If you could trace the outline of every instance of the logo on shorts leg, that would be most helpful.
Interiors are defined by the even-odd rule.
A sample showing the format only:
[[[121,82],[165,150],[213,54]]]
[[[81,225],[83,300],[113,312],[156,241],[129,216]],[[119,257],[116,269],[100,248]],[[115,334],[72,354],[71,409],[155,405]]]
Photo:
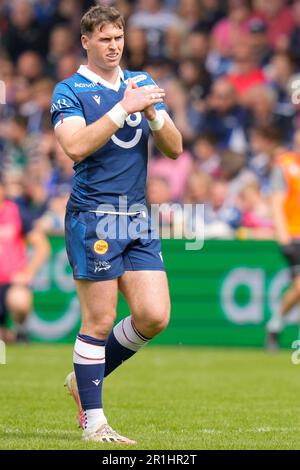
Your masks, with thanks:
[[[94,251],[98,254],[102,255],[106,253],[108,251],[109,247],[108,243],[104,240],[97,240],[94,244]]]
[[[94,273],[96,273],[104,270],[105,271],[109,270],[111,267],[111,266],[108,262],[104,261],[95,260],[94,263]]]

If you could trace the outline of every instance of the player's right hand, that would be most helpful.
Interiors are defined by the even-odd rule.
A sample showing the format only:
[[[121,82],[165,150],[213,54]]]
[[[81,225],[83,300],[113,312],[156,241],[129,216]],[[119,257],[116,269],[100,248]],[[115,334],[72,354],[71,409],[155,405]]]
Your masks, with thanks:
[[[163,102],[165,95],[165,91],[161,88],[155,85],[139,87],[129,78],[127,87],[124,94],[124,97],[120,103],[129,115],[136,112],[142,112],[146,108],[153,105]]]

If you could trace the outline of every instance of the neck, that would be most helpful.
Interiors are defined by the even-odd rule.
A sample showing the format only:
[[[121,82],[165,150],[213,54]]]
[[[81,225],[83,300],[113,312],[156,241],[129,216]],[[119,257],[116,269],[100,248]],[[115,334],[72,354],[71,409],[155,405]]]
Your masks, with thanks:
[[[115,84],[118,77],[119,71],[119,67],[110,70],[104,69],[94,64],[89,62],[87,65],[87,68],[98,75],[105,80],[110,83]]]

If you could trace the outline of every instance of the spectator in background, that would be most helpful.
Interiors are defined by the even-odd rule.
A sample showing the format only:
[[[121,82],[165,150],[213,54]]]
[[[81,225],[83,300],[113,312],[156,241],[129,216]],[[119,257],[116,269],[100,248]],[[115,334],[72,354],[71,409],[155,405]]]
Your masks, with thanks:
[[[209,92],[211,84],[211,79],[209,74],[205,68],[203,64],[199,63],[196,59],[190,58],[182,59],[179,65],[178,72],[181,82],[184,86],[190,102],[196,102],[202,100],[206,98]]]
[[[151,57],[165,57],[164,39],[167,31],[171,28],[181,28],[182,23],[176,14],[164,8],[164,3],[160,0],[138,0],[138,10],[129,18],[129,27],[133,26],[142,29],[146,31],[149,55]]]
[[[181,19],[188,30],[192,30],[194,27],[198,26],[201,20],[202,16],[202,7],[201,3],[197,0],[179,0],[179,6],[177,11],[178,15]]]
[[[200,171],[205,173],[209,175],[213,178],[218,178],[220,175],[220,157],[217,145],[218,141],[215,134],[209,133],[203,133],[198,136],[193,146],[193,154],[195,158],[195,167],[196,171]]]
[[[239,204],[241,211],[241,229],[247,229],[243,233],[243,238],[248,238],[258,240],[273,239],[274,233],[273,225],[270,206],[267,200],[262,193],[259,185],[257,182],[253,182],[242,189],[239,195]]]
[[[55,140],[54,147],[54,166],[50,174],[50,176],[47,182],[47,191],[50,197],[57,197],[63,194],[70,193],[72,186],[74,172],[73,169],[73,163],[71,159],[67,156],[59,144]]]
[[[209,53],[210,47],[209,41],[210,37],[208,33],[199,29],[192,29],[187,35],[185,43],[182,47],[182,53],[183,57],[186,57],[194,59],[201,63],[205,64]]]
[[[19,57],[16,63],[16,70],[18,75],[24,78],[31,84],[40,79],[44,76],[44,69],[42,57],[36,52],[28,50],[22,53]]]
[[[64,55],[57,60],[56,69],[56,77],[58,81],[61,81],[67,78],[71,75],[76,72],[77,68],[78,69],[81,62],[78,57],[75,53],[70,53],[65,55]]]
[[[271,47],[278,50],[285,50],[288,45],[288,40],[295,26],[293,15],[289,6],[287,0],[257,0],[257,11],[262,17],[266,23],[268,28],[268,36]]]
[[[51,107],[51,101],[52,93],[54,88],[54,84],[50,78],[44,78],[37,81],[32,85],[31,90],[31,100],[25,104],[27,105],[22,107],[22,112],[28,119],[27,129],[29,133],[34,134],[42,133],[45,127],[47,127],[47,122],[49,122],[49,107]]]
[[[250,111],[248,123],[248,129],[254,128],[274,126],[280,129],[282,137],[285,143],[290,142],[293,131],[293,122],[289,116],[283,113],[279,114],[277,108],[277,98],[276,91],[269,86],[265,85],[259,85],[251,88],[248,93],[246,102],[249,110]]]
[[[27,220],[23,219],[22,214],[15,203],[6,199],[5,190],[2,179],[0,177],[0,292],[0,338],[6,341],[11,341],[15,339],[22,341],[27,340],[26,321],[31,310],[32,306],[32,297],[31,286],[36,274],[44,263],[49,255],[50,251],[49,243],[43,234],[34,228]],[[13,332],[8,331],[6,325],[8,313],[11,314],[14,321],[15,328]],[[26,245],[27,242],[32,246],[33,252],[29,261],[26,254]]]
[[[253,57],[258,66],[264,70],[269,64],[273,54],[273,50],[269,44],[268,35],[268,31],[266,23],[260,18],[254,18],[249,21],[248,27],[249,33],[248,38],[250,46],[252,51]]]
[[[177,214],[176,221],[176,227],[180,228],[188,238],[200,237],[204,237],[204,225],[205,205],[208,200],[210,188],[212,183],[212,178],[207,174],[199,171],[195,171],[188,177],[187,183],[185,197],[183,202],[193,209],[182,211],[181,214]],[[196,204],[198,208],[202,206],[201,210],[194,210]]]
[[[241,103],[245,103],[245,98],[252,87],[266,82],[266,77],[263,71],[256,62],[254,52],[251,46],[248,35],[241,35],[236,38],[237,42],[232,47],[233,64],[230,72],[227,77],[228,81],[232,84],[235,89]]]
[[[272,173],[272,188],[271,205],[277,242],[278,242],[280,250],[288,263],[290,268],[291,280],[288,290],[283,295],[281,304],[279,309],[272,312],[272,316],[270,320],[267,324],[267,330],[266,347],[271,350],[276,350],[279,346],[279,338],[284,326],[284,321],[291,308],[298,304],[299,306],[300,296],[300,221],[299,215],[300,209],[300,155],[294,152],[286,151],[278,153],[274,161],[274,165]],[[298,151],[299,146],[300,132],[296,132],[296,147]]]
[[[248,27],[249,22],[252,17],[251,1],[247,0],[229,0],[229,7],[228,16],[220,20],[215,26],[212,32],[213,49],[214,49],[223,57],[228,57],[232,54],[232,49],[237,43],[241,34],[246,32]]]
[[[126,35],[126,47],[124,56],[128,69],[138,71],[143,70],[148,60],[148,47],[147,43],[146,34],[143,29],[132,26],[127,28]]]
[[[248,115],[246,109],[239,105],[236,92],[234,86],[226,78],[220,78],[214,82],[209,96],[207,100],[207,109],[202,115],[201,122],[199,128],[199,133],[205,132],[214,133],[219,142],[221,148],[227,148],[238,151],[245,151],[247,148],[246,129],[248,122]]]
[[[240,210],[234,205],[230,199],[229,186],[226,181],[214,181],[210,187],[208,201],[205,207],[205,238],[220,238],[222,239],[233,238],[235,230],[240,226]]]
[[[27,172],[23,182],[23,191],[22,196],[15,200],[18,206],[23,219],[27,222],[28,225],[33,226],[36,220],[37,220],[44,214],[48,207],[49,203],[49,196],[47,192],[46,188],[42,180],[37,176],[28,172]]]
[[[291,124],[295,115],[295,109],[291,99],[289,91],[290,83],[290,79],[295,73],[297,69],[294,57],[285,52],[279,52],[274,55],[270,64],[270,84],[277,94],[274,112],[280,123],[280,127],[284,126],[286,143],[291,144],[294,130]]]
[[[215,25],[226,15],[219,0],[200,0],[199,2],[200,4],[201,16],[199,21],[196,27],[201,30],[210,32]]]
[[[273,158],[275,151],[282,145],[282,132],[276,127],[257,127],[250,130],[250,147],[251,151],[248,163],[249,168],[257,177],[263,194],[270,195],[271,189],[271,173],[273,162]]]
[[[190,204],[204,204],[208,199],[209,193],[209,189],[211,185],[212,181],[211,177],[207,174],[199,171],[194,171],[196,172],[191,173],[187,181],[186,193],[185,194],[184,202]]]
[[[64,223],[66,206],[72,187],[73,177],[74,173],[72,160],[66,155],[56,140],[54,143],[54,167],[48,171],[46,175],[47,179],[44,186],[49,197],[46,205],[43,211],[36,221],[35,226],[45,234],[49,234],[64,235]]]
[[[188,178],[193,169],[193,160],[191,155],[188,151],[184,151],[178,159],[174,161],[170,161],[162,156],[157,156],[151,159],[149,165],[149,177],[159,177],[163,178],[168,181],[171,193],[170,197],[171,201],[182,201],[184,197],[184,193],[187,181]]]
[[[4,139],[5,144],[1,156],[1,167],[7,171],[12,170],[23,171],[34,152],[34,149],[37,144],[37,139],[32,135],[28,134],[27,130],[28,120],[26,117],[17,114],[16,117],[5,122],[0,125],[0,137]]]
[[[225,150],[221,155],[221,159],[220,166],[221,177],[227,182],[228,188],[228,197],[232,204],[236,204],[237,199],[238,195],[242,189],[247,185],[257,181],[257,179],[253,173],[245,167],[246,159],[245,154],[234,152],[229,150]]]
[[[58,0],[57,7],[55,13],[52,19],[52,26],[60,24],[64,24],[72,33],[78,34],[78,26],[80,23],[80,19],[82,15],[82,8],[85,2],[81,0]],[[85,6],[87,9],[90,5],[89,4]],[[79,40],[79,34],[78,37]]]
[[[177,127],[181,129],[182,136],[185,143],[190,143],[195,138],[197,129],[199,126],[201,117],[199,112],[193,104],[189,102],[187,93],[186,93],[182,84],[179,80],[171,79],[166,82],[164,86],[166,93],[166,103],[168,107],[170,115],[174,121]]]
[[[159,229],[160,235],[165,230],[172,232],[174,219],[174,208],[172,208],[172,195],[171,186],[169,182],[166,178],[159,176],[149,176],[147,183],[147,200],[149,207],[153,205],[158,207],[152,207],[152,211],[153,219],[154,220],[159,222]]]
[[[49,41],[49,51],[47,57],[47,62],[48,72],[54,79],[56,76],[56,66],[58,61],[62,58],[69,54],[75,53],[78,49],[78,45],[75,34],[69,29],[67,25],[59,24],[51,31]]]
[[[295,25],[293,30],[289,38],[288,50],[295,59],[299,68],[300,64],[300,1],[296,0],[292,6],[292,9],[293,17]]]
[[[35,13],[32,4],[29,0],[12,0],[10,7],[9,24],[7,29],[3,35],[3,44],[10,58],[15,62],[22,53],[28,50],[36,51],[42,55],[45,56],[47,52],[48,38],[48,31],[46,27],[39,24],[35,16]]]

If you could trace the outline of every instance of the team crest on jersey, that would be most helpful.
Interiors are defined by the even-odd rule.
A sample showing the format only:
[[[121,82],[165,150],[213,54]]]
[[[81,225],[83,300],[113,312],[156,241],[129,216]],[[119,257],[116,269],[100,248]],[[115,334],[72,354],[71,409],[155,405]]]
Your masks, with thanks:
[[[106,253],[108,251],[109,247],[108,242],[105,240],[97,240],[94,244],[94,251],[98,254],[102,255]]]

